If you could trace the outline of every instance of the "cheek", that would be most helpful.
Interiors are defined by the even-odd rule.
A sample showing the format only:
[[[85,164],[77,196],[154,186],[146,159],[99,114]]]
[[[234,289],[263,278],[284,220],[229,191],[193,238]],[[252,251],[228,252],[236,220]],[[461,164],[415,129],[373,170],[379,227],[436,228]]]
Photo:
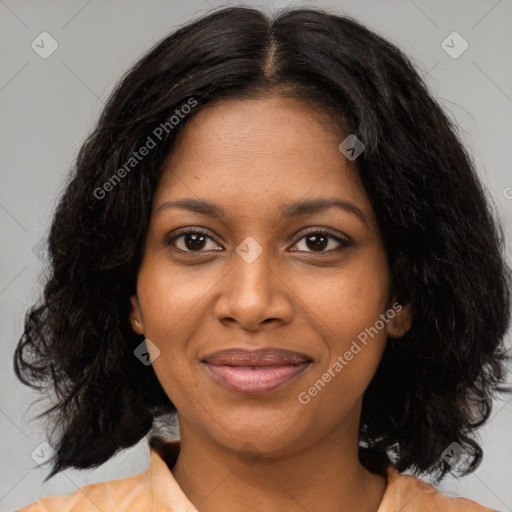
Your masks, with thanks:
[[[388,275],[386,265],[381,258],[372,258],[368,261],[361,260],[345,269],[341,269],[336,275],[322,281],[317,285],[315,294],[309,296],[314,298],[311,307],[320,321],[318,325],[327,339],[331,340],[330,345],[342,350],[361,334],[376,324],[382,314],[386,312],[388,295]],[[385,337],[385,331],[379,321],[380,335]]]
[[[145,337],[153,342],[159,348],[159,354],[153,361],[153,367],[158,379],[171,400],[179,408],[186,407],[194,393],[200,393],[190,371],[190,361],[195,357],[194,348],[189,342],[196,334],[197,329],[201,327],[205,314],[203,300],[214,283],[209,283],[207,273],[202,276],[191,277],[190,267],[187,274],[175,265],[171,266],[164,256],[148,255],[139,271],[138,280],[138,296],[143,314],[144,332]]]
[[[162,258],[148,258],[140,270],[138,278],[138,295],[141,306],[146,336],[151,339],[151,335],[162,343],[174,335],[176,330],[182,330],[193,321],[201,308],[201,302],[211,285],[203,279],[191,277],[190,272],[185,276],[176,266],[172,266]]]
[[[325,425],[318,429],[333,427],[347,417],[360,400],[376,372],[387,342],[387,332],[380,315],[386,312],[385,293],[380,293],[377,285],[381,284],[377,281],[365,284],[354,276],[333,287],[325,296],[330,298],[317,305],[322,313],[321,321],[316,321],[316,328],[320,333],[325,349],[317,368],[300,391],[299,401],[307,407],[311,418],[323,417]]]
[[[320,362],[318,371],[323,382],[333,382],[327,385],[333,393],[332,398],[337,401],[341,388],[348,402],[352,402],[363,393],[378,367],[387,339],[387,323],[382,318],[386,313],[388,294],[388,270],[382,253],[376,253],[365,259],[361,258],[347,269],[341,269],[336,278],[323,281],[317,289],[311,309],[316,314],[315,329],[319,332],[325,346],[325,355]]]

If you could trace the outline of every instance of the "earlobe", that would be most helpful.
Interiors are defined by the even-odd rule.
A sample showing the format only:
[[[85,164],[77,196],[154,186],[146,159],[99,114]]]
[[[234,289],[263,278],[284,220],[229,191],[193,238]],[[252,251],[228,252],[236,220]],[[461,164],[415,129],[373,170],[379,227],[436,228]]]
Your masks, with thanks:
[[[144,331],[141,313],[140,310],[140,306],[137,298],[134,294],[130,299],[131,305],[129,315],[129,321],[133,331],[138,334],[143,335]]]
[[[387,333],[388,337],[393,338],[400,338],[409,331],[412,325],[412,318],[411,309],[409,304],[405,305],[400,305],[400,308],[393,308],[396,314],[390,320],[387,326]],[[396,301],[394,304],[398,304]]]

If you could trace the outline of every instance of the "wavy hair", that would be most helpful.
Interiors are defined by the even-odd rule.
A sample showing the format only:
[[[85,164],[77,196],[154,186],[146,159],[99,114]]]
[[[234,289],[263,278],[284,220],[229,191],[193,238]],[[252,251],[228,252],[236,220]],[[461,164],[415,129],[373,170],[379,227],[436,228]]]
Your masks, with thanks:
[[[271,17],[253,8],[233,7],[216,10],[188,23],[156,44],[124,75],[110,96],[96,126],[79,151],[74,167],[54,215],[48,239],[49,270],[41,299],[29,309],[14,357],[15,374],[22,382],[42,392],[53,391],[55,403],[42,414],[52,418],[55,454],[49,478],[68,467],[89,468],[98,466],[151,433],[157,419],[177,411],[159,383],[151,365],[145,367],[133,354],[144,338],[134,333],[127,320],[156,187],[177,135],[191,117],[209,103],[229,98],[253,98],[272,93],[298,98],[327,115],[334,130],[355,134],[366,146],[355,169],[373,207],[388,258],[393,290],[401,304],[410,304],[414,319],[411,329],[399,340],[389,338],[380,366],[364,395],[360,431],[360,461],[378,473],[390,462],[398,469],[443,476],[452,469],[440,454],[453,442],[459,443],[468,458],[462,474],[472,472],[482,460],[482,449],[471,434],[489,418],[494,395],[505,391],[506,359],[504,339],[510,319],[511,273],[503,254],[503,233],[488,196],[454,126],[406,56],[395,46],[351,18],[317,9],[287,9]],[[164,134],[149,154],[124,173],[120,171],[152,134]],[[155,131],[178,113],[181,120],[171,129]],[[187,116],[183,104],[198,104]]]

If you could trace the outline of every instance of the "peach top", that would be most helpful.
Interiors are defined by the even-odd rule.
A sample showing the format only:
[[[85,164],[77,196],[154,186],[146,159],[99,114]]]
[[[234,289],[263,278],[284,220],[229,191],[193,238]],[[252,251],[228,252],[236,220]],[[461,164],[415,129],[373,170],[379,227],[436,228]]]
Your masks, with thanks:
[[[156,448],[151,450],[151,460],[149,469],[145,472],[121,479],[86,485],[71,494],[42,498],[37,502],[17,510],[16,512],[172,512],[197,512],[174,478],[169,467],[173,468],[179,449],[179,440],[167,443],[167,450],[175,455],[170,459]],[[401,474],[390,465],[387,470],[387,485],[378,512],[493,512],[492,510],[464,498],[450,498],[440,493],[432,486],[414,477]]]

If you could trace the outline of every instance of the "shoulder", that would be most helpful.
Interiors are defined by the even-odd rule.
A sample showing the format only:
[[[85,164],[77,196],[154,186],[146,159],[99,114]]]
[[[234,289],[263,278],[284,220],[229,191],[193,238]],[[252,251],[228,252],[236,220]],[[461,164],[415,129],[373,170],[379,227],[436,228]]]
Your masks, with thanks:
[[[89,484],[78,489],[73,493],[66,495],[41,498],[36,502],[15,511],[16,512],[99,512],[124,512],[144,510],[151,504],[151,496],[148,483],[148,473],[144,472],[122,479],[108,481],[100,483]]]
[[[387,473],[388,479],[388,484],[380,507],[378,512],[393,512],[396,510],[401,510],[401,512],[493,512],[493,510],[483,506],[471,500],[463,498],[451,498],[442,494],[431,485],[415,477],[401,474],[395,469],[389,466]]]

